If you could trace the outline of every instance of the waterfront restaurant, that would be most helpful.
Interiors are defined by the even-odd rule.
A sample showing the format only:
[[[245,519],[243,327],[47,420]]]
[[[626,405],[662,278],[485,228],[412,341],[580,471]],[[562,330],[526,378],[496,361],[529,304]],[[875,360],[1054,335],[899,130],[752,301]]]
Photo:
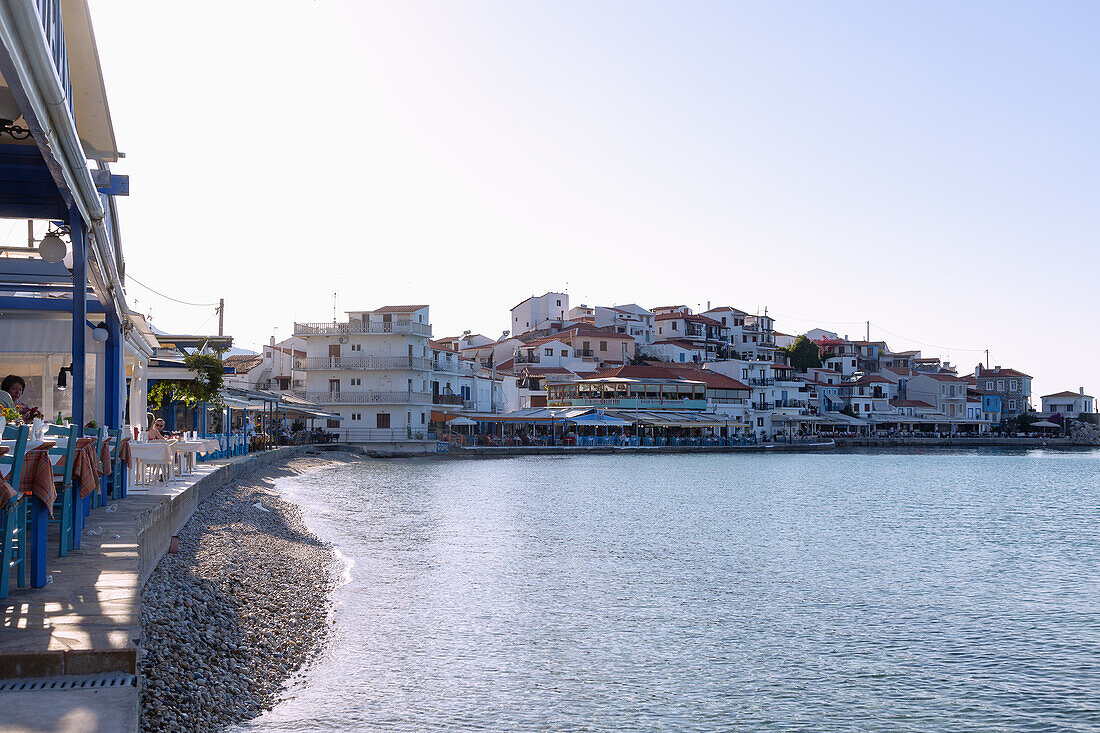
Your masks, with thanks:
[[[623,445],[719,445],[729,441],[743,442],[735,435],[748,426],[733,416],[708,410],[708,382],[669,375],[660,367],[623,367],[607,375],[569,382],[547,384],[547,406],[500,414],[465,414],[478,423],[483,442],[508,444]],[[642,376],[616,376],[620,371],[632,369]]]
[[[42,411],[45,418],[70,417],[74,438],[89,420],[119,432],[124,425],[127,350],[136,357],[148,351],[141,337],[128,338],[133,328],[122,281],[124,265],[114,197],[128,194],[129,178],[113,173],[110,167],[119,157],[89,11],[84,0],[4,0],[0,20],[0,214],[7,231],[26,232],[25,240],[0,242],[0,344],[4,344],[0,368],[21,378],[28,388],[18,401]],[[32,550],[25,565],[32,587],[46,583],[45,548],[47,505],[40,497],[20,498],[7,504],[4,511],[28,511]],[[91,510],[89,496],[81,501],[76,490],[64,494],[72,497],[72,524],[68,527],[73,548],[79,547],[84,514]],[[30,453],[23,428],[5,427],[5,450]],[[9,480],[29,461],[19,459],[10,465]],[[13,549],[9,536],[4,536],[5,552]]]

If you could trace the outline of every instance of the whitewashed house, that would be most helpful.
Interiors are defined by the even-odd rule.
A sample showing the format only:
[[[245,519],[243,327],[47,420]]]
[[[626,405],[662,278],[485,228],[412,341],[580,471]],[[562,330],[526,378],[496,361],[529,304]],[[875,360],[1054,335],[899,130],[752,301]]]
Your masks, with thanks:
[[[565,321],[570,310],[568,293],[548,292],[541,296],[531,296],[513,307],[510,312],[511,334],[517,336],[542,328],[549,321]]]
[[[1077,418],[1084,414],[1095,414],[1095,397],[1085,394],[1084,388],[1080,387],[1078,392],[1065,391],[1043,396],[1041,398],[1043,413],[1050,415],[1059,414],[1067,418]]]

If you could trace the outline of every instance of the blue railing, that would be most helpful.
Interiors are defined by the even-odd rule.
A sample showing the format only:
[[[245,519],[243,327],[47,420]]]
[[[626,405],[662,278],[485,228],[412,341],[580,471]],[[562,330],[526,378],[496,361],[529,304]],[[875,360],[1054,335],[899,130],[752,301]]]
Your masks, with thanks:
[[[62,13],[60,0],[35,0],[42,25],[44,34],[49,47],[52,60],[66,98],[70,113],[75,121],[71,81],[62,18]]]

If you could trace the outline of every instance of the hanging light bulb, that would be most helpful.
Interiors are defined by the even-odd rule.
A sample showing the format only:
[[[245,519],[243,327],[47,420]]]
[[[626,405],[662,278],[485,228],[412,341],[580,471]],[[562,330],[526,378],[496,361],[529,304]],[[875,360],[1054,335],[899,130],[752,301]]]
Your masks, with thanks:
[[[67,245],[57,232],[50,232],[40,241],[38,250],[40,257],[45,261],[51,263],[56,263],[63,262],[69,254]]]
[[[107,341],[109,332],[105,322],[97,325],[92,331],[92,339],[97,342],[102,343]]]

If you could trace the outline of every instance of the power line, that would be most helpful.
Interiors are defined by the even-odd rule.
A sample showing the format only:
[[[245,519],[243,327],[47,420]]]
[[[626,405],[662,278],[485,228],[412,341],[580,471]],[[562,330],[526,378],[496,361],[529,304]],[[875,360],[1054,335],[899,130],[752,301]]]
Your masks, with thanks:
[[[904,340],[913,343],[921,345],[926,347],[948,351],[975,352],[983,352],[987,349],[958,348],[932,344],[913,339],[890,331],[871,321],[873,327],[887,334]]]
[[[195,303],[181,300],[167,295],[154,289],[138,280],[131,275],[127,274],[126,277],[130,280],[151,292],[171,301],[188,306],[201,307],[219,307],[220,303]]]
[[[900,334],[895,333],[884,328],[874,322],[870,322],[871,326],[887,334],[903,340],[909,342],[930,348],[948,351],[971,352],[978,353],[986,351],[986,349],[958,348],[933,344],[910,338]],[[807,319],[778,313],[773,311],[772,315],[782,318],[811,323],[815,323],[823,325],[864,325],[868,321],[846,322],[827,321],[819,319]]]

